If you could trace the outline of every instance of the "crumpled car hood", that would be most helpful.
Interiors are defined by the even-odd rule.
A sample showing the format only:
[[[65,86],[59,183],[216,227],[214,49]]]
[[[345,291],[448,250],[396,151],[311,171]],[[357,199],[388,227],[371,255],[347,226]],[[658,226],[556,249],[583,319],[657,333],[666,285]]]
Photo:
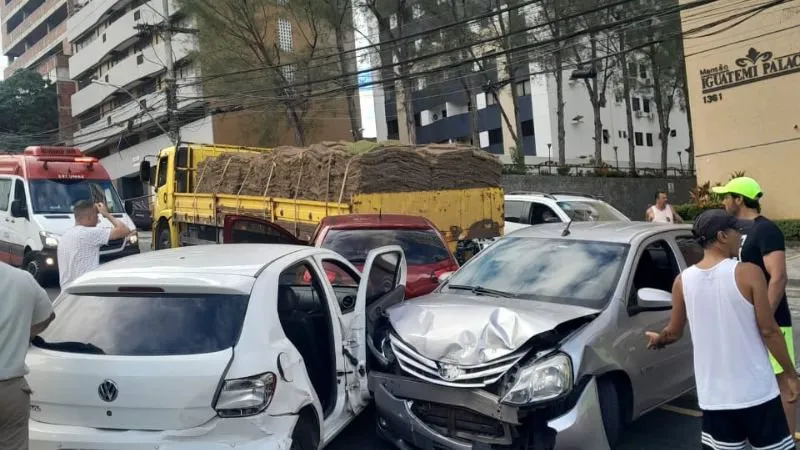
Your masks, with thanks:
[[[540,301],[442,293],[435,293],[430,295],[407,301],[389,308],[386,312],[393,328],[400,338],[423,356],[436,361],[467,366],[481,364],[507,355],[518,349],[534,336],[552,330],[563,322],[600,313],[598,310],[575,306],[554,304]]]

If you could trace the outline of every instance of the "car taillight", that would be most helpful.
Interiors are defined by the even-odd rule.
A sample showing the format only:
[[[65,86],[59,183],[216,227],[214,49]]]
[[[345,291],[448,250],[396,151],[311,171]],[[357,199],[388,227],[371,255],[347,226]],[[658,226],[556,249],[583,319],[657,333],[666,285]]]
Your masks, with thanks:
[[[274,395],[277,379],[274,373],[268,372],[263,374],[246,378],[225,380],[215,404],[215,409],[220,417],[228,418],[253,416],[262,412],[268,407]]]
[[[337,279],[337,274],[331,271],[325,270],[326,276],[326,277],[331,284],[335,283]],[[306,270],[303,275],[303,282],[306,283],[311,283],[311,277],[310,272]]]

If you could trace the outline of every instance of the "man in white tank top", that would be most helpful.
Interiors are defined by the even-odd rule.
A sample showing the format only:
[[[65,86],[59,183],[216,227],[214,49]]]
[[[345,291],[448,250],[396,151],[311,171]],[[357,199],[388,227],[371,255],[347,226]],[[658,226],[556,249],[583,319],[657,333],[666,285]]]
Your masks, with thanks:
[[[668,202],[667,194],[663,191],[657,191],[655,197],[655,205],[651,206],[646,212],[646,221],[660,223],[683,223],[681,216],[676,213]]]
[[[661,333],[647,332],[649,348],[661,348],[681,338],[687,319],[691,331],[694,354],[694,368],[699,406],[703,412],[701,440],[704,449],[725,450],[752,448],[756,450],[795,450],[795,444],[785,419],[779,391],[767,351],[773,355],[788,376],[791,402],[795,402],[800,392],[800,381],[788,353],[786,344],[769,302],[765,277],[758,266],[733,259],[738,253],[741,231],[746,224],[722,210],[709,210],[696,217],[693,233],[704,249],[704,258],[695,265],[685,270],[676,278],[672,290],[672,312],[670,322]]]

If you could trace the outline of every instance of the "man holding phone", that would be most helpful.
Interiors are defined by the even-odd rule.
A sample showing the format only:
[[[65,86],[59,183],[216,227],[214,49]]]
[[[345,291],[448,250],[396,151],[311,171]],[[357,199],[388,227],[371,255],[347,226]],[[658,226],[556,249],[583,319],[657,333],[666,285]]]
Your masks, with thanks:
[[[75,226],[64,233],[59,241],[57,253],[60,283],[62,289],[82,275],[97,267],[100,263],[100,248],[110,241],[127,237],[132,232],[125,224],[111,215],[103,203],[93,203],[87,200],[83,200],[76,203],[73,208],[75,219]],[[101,215],[110,222],[113,228],[105,228],[97,227]]]

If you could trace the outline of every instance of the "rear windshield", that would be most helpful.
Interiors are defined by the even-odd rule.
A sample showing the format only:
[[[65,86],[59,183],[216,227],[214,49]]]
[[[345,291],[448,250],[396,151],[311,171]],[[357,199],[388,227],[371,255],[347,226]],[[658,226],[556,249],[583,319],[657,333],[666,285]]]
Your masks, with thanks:
[[[621,213],[606,203],[595,201],[590,202],[574,201],[561,201],[557,203],[565,213],[574,221],[628,221],[629,219]]]
[[[405,253],[407,264],[412,265],[420,265],[433,264],[450,259],[450,253],[435,230],[411,229],[354,229],[352,230],[330,230],[326,235],[321,246],[337,252],[354,264],[365,263],[368,251],[382,246],[391,245],[399,245]]]
[[[34,344],[38,347],[68,352],[131,356],[184,355],[209,353],[223,350],[236,344],[241,331],[248,302],[248,296],[226,295],[165,295],[142,296],[138,295],[67,295],[56,305],[56,319]]]

